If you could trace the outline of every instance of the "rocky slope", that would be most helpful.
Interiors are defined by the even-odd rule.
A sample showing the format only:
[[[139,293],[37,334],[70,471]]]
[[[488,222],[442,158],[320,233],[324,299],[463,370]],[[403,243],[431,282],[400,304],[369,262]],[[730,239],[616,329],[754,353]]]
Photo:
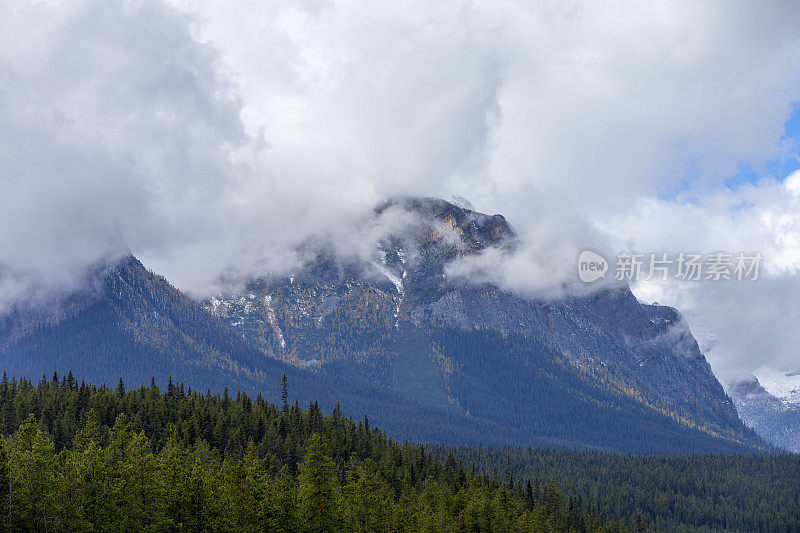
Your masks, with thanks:
[[[447,277],[447,265],[458,258],[480,253],[490,247],[506,251],[514,249],[515,234],[502,215],[489,216],[437,199],[411,199],[393,201],[376,209],[374,225],[381,226],[381,219],[400,210],[410,222],[379,237],[372,257],[342,260],[329,250],[321,249],[305,267],[289,276],[264,276],[249,281],[243,288],[207,301],[205,309],[225,320],[258,350],[301,367],[315,367],[339,375],[356,375],[373,382],[387,384],[430,405],[475,413],[490,413],[473,394],[482,388],[486,403],[502,403],[506,409],[498,415],[513,424],[522,423],[526,416],[548,416],[528,405],[508,400],[506,393],[543,385],[543,376],[556,371],[544,369],[542,361],[557,362],[559,375],[553,379],[567,382],[577,375],[580,383],[562,386],[592,404],[605,403],[617,408],[629,400],[647,416],[662,417],[682,427],[731,442],[757,443],[757,439],[742,426],[732,403],[712,373],[682,317],[672,308],[640,304],[626,286],[591,295],[547,301],[521,297],[489,284],[468,284]],[[488,376],[485,366],[494,365],[493,371],[517,367],[521,359],[523,364],[516,375]],[[483,345],[490,335],[497,335],[493,345]],[[581,433],[566,431],[571,438]]]
[[[760,383],[758,378],[754,377],[738,383],[731,387],[731,394],[740,417],[747,426],[753,429],[767,441],[780,448],[800,454],[800,404],[797,400],[797,392],[786,395],[780,395],[779,391],[773,390],[777,395],[771,393]]]
[[[625,286],[588,296],[546,301],[516,296],[493,285],[469,283],[447,276],[449,264],[492,248],[501,253],[513,251],[516,237],[502,215],[489,216],[438,199],[394,200],[379,207],[365,224],[376,238],[367,254],[341,257],[323,242],[311,243],[303,251],[309,261],[290,276],[263,274],[203,303],[192,300],[132,257],[100,266],[88,275],[84,290],[46,304],[21,306],[0,318],[0,364],[9,375],[33,377],[71,370],[76,377],[115,386],[120,376],[130,388],[154,379],[162,385],[170,378],[195,389],[242,389],[278,402],[281,377],[287,375],[293,400],[318,402],[326,412],[339,403],[345,415],[368,418],[395,437],[423,441],[591,448],[639,453],[759,450],[766,445],[738,420],[735,410],[713,376],[682,318],[672,309],[640,304]]]
[[[56,301],[20,306],[0,318],[0,369],[10,377],[36,379],[56,373],[64,377],[70,370],[77,379],[116,387],[120,377],[129,389],[154,381],[162,387],[171,379],[190,388],[217,392],[243,390],[276,403],[280,401],[280,379],[286,374],[290,387],[290,399],[306,404],[315,400],[327,413],[339,404],[344,413],[358,417],[369,415],[371,422],[383,424],[394,435],[419,441],[504,443],[520,441],[520,432],[484,419],[478,419],[453,411],[419,403],[389,387],[354,376],[329,374],[288,364],[253,347],[237,330],[206,311],[201,305],[172,286],[163,278],[149,271],[134,257],[127,257],[118,262],[101,265],[90,274],[84,290]]]

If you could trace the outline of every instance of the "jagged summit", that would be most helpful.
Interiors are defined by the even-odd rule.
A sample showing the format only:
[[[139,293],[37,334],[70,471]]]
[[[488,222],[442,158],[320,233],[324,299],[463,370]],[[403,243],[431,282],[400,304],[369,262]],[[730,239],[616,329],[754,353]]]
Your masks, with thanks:
[[[743,426],[678,313],[666,307],[641,305],[626,288],[551,301],[531,300],[487,283],[471,284],[447,279],[445,267],[450,261],[494,247],[514,246],[514,232],[502,216],[482,214],[443,200],[418,198],[391,201],[375,209],[375,228],[388,228],[366,247],[373,252],[355,260],[344,260],[325,245],[314,248],[305,267],[291,275],[267,273],[233,292],[204,302],[192,300],[130,255],[97,267],[74,302],[43,320],[19,321],[20,315],[0,321],[0,359],[9,375],[36,377],[54,370],[114,386],[121,376],[130,386],[173,378],[197,389],[245,389],[277,400],[281,375],[286,374],[300,401],[318,400],[325,410],[339,402],[344,412],[360,418],[365,413],[396,437],[443,442],[586,447],[643,453],[764,449],[765,444]]]
[[[516,234],[502,215],[488,215],[436,198],[393,198],[373,210],[378,223],[385,216],[392,222],[375,243],[374,254],[357,265],[346,264],[324,247],[304,268],[290,276],[263,276],[239,294],[207,301],[206,308],[230,324],[262,352],[294,364],[349,375],[356,374],[423,398],[431,405],[480,416],[492,416],[486,402],[507,405],[504,414],[520,425],[540,401],[560,411],[550,400],[559,396],[563,405],[574,409],[575,394],[589,402],[625,402],[634,397],[650,410],[710,435],[721,435],[744,442],[754,439],[740,423],[732,404],[717,381],[683,319],[673,308],[641,304],[626,287],[608,289],[585,297],[566,297],[552,301],[536,300],[514,294],[486,282],[472,284],[447,278],[446,265],[466,255],[477,254],[491,247],[509,250],[515,245]],[[542,381],[549,371],[539,366],[556,362],[568,373],[576,372],[581,382],[556,391]],[[598,399],[607,392],[619,396],[616,400]],[[514,398],[503,396],[507,386],[516,391]],[[500,335],[488,344],[480,335]],[[586,404],[581,418],[595,409]],[[474,388],[485,391],[484,396],[475,396]],[[606,392],[583,390],[597,386]]]
[[[409,212],[417,215],[425,228],[436,226],[437,221],[452,229],[454,235],[461,239],[466,246],[466,250],[472,252],[493,246],[511,246],[516,239],[516,234],[503,216],[499,214],[489,215],[478,212],[435,197],[402,197],[388,200],[376,207],[375,213],[380,215],[393,207],[399,207]],[[418,238],[424,241],[426,235],[419,235]],[[434,235],[436,239],[445,235]]]

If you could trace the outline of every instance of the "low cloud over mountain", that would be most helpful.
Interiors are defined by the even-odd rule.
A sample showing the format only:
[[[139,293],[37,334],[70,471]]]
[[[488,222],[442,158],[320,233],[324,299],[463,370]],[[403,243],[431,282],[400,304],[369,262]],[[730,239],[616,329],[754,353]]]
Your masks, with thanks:
[[[782,369],[797,358],[790,324],[796,324],[800,304],[774,298],[797,288],[798,178],[784,179],[797,165],[794,106],[800,95],[800,36],[796,33],[797,5],[779,3],[754,11],[726,3],[608,6],[577,2],[532,7],[525,2],[396,4],[146,1],[54,1],[0,5],[0,307],[73,289],[96,263],[132,252],[196,296],[213,291],[220,277],[292,270],[304,243],[321,237],[343,254],[362,254],[384,228],[363,225],[371,210],[384,199],[404,195],[466,196],[483,212],[504,214],[520,237],[516,253],[453,266],[452,274],[494,276],[503,286],[527,293],[548,292],[575,281],[575,258],[586,247],[611,255],[621,251],[762,251],[765,259],[763,279],[753,284],[635,285],[637,296],[675,305],[718,340],[707,354],[715,372],[726,377],[744,374],[766,362]]]

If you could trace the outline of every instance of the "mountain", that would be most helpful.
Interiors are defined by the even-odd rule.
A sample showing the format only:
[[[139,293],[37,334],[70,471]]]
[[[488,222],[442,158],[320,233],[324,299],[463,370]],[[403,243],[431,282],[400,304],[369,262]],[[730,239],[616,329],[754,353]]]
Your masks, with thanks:
[[[456,261],[486,252],[510,253],[517,242],[512,228],[501,215],[487,215],[434,198],[409,198],[390,201],[376,209],[368,225],[391,228],[378,237],[372,256],[359,258],[340,257],[323,245],[312,246],[306,266],[287,276],[263,275],[204,302],[208,311],[226,322],[264,356],[336,377],[354,377],[385,386],[424,405],[496,423],[514,433],[516,443],[562,444],[641,452],[760,448],[764,444],[740,422],[732,402],[714,376],[684,320],[675,309],[638,302],[627,286],[602,290],[590,296],[567,296],[554,300],[527,298],[486,283],[469,283],[447,274]]]
[[[744,423],[773,445],[800,454],[800,389],[797,382],[797,373],[785,373],[762,368],[755,372],[759,377],[754,376],[750,379],[742,381],[731,387],[731,394],[739,414]],[[764,385],[759,381],[764,379]]]
[[[136,258],[129,256],[117,262],[100,266],[90,273],[86,288],[59,301],[48,302],[34,307],[27,305],[16,307],[0,320],[0,347],[4,370],[11,374],[33,376],[71,369],[75,374],[93,378],[112,385],[122,376],[132,383],[149,383],[151,377],[175,375],[214,388],[227,384],[229,376],[240,376],[244,379],[255,379],[258,369],[275,371],[281,366],[252,349],[228,327],[211,316],[198,304],[173,287],[163,278],[145,269]]]
[[[768,366],[762,366],[753,372],[754,377],[758,380],[769,393],[783,402],[786,406],[800,407],[800,371],[796,370],[792,371],[781,371]]]
[[[88,274],[84,289],[46,304],[18,306],[0,319],[0,361],[7,374],[35,378],[56,371],[115,387],[121,377],[129,388],[173,379],[195,389],[242,390],[279,402],[281,376],[287,375],[291,400],[316,401],[327,412],[339,404],[343,413],[357,418],[366,415],[396,438],[426,442],[588,448],[641,453],[762,450],[767,445],[741,423],[731,402],[715,379],[684,321],[674,309],[638,303],[627,287],[547,301],[518,296],[491,284],[470,283],[449,274],[455,262],[487,252],[508,253],[517,245],[513,229],[501,215],[488,216],[438,199],[396,199],[379,206],[365,223],[378,237],[367,256],[341,256],[323,242],[309,243],[302,251],[307,260],[293,275],[264,274],[230,286],[225,293],[201,303],[191,299],[130,256],[98,267]]]
[[[421,441],[441,440],[457,442],[496,442],[512,441],[520,437],[490,421],[455,415],[450,411],[419,404],[390,388],[358,378],[305,370],[281,361],[254,348],[236,330],[203,309],[201,305],[172,286],[162,277],[146,269],[136,258],[129,256],[117,262],[101,265],[88,275],[85,289],[47,304],[18,306],[0,319],[0,368],[9,375],[32,378],[49,377],[55,372],[65,375],[70,371],[78,378],[116,387],[120,377],[129,388],[155,382],[164,386],[171,379],[181,381],[191,388],[219,392],[227,389],[248,391],[275,402],[279,402],[281,377],[287,375],[292,398],[307,403],[315,399],[324,410],[331,411],[338,403],[344,412],[359,417],[369,414],[374,422],[386,422],[394,434]]]

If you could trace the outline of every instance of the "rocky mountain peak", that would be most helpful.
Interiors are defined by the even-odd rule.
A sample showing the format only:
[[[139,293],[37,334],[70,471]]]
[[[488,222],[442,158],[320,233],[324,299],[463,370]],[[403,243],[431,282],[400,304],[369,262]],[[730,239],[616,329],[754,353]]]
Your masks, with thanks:
[[[495,246],[500,247],[511,247],[516,239],[516,234],[503,216],[499,214],[489,215],[435,197],[403,197],[390,199],[376,207],[375,212],[379,217],[394,207],[407,211],[419,224],[418,228],[419,233],[413,236],[422,244],[432,244],[447,240],[448,237],[456,237],[463,245],[463,251],[469,253]]]

